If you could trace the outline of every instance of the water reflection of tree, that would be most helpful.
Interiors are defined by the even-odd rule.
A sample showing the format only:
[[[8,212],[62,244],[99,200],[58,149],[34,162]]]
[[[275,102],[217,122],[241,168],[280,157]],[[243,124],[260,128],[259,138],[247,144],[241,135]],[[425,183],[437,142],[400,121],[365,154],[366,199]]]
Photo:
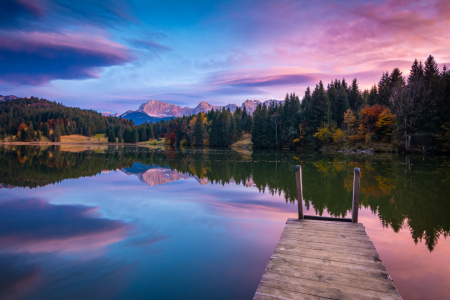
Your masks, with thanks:
[[[437,245],[439,237],[448,235],[450,228],[450,203],[447,199],[447,187],[450,182],[450,164],[447,158],[436,158],[430,161],[419,158],[406,159],[402,157],[390,156],[349,156],[341,155],[327,156],[316,153],[295,154],[289,151],[284,152],[256,151],[249,157],[230,150],[213,150],[159,151],[135,147],[111,147],[102,153],[87,151],[78,153],[62,152],[56,147],[46,148],[20,147],[4,148],[0,147],[0,183],[30,188],[58,182],[65,179],[94,176],[104,170],[114,170],[120,168],[130,168],[137,162],[145,165],[165,167],[214,183],[225,185],[233,182],[237,184],[250,184],[262,192],[284,195],[287,202],[295,203],[296,191],[294,172],[295,165],[302,164],[305,203],[308,209],[312,208],[319,216],[327,212],[334,217],[346,217],[351,210],[351,203],[353,183],[353,169],[358,166],[361,170],[361,194],[360,205],[369,209],[378,216],[384,226],[390,226],[396,232],[407,226],[415,242],[424,240],[430,251]]]

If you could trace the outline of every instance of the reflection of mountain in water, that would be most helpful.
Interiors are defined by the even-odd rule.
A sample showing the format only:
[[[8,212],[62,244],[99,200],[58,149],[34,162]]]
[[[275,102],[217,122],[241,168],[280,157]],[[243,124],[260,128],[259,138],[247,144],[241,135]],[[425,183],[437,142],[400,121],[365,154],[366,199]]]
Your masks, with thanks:
[[[176,181],[183,179],[188,179],[190,176],[179,172],[175,170],[173,170],[162,168],[155,168],[147,170],[146,172],[136,175],[140,180],[150,186],[159,185]]]
[[[184,179],[194,178],[196,181],[202,185],[205,185],[211,182],[207,177],[200,178],[196,175],[191,176],[191,175],[177,171],[176,169],[172,170],[170,169],[152,165],[153,166],[147,166],[139,163],[135,163],[131,168],[127,168],[120,170],[128,175],[135,175],[143,182],[150,186],[160,185]],[[257,187],[251,178],[245,182],[244,187]],[[232,178],[229,183],[236,183]]]
[[[0,184],[0,188],[6,188],[11,189],[15,187],[15,186],[7,184],[1,183]]]

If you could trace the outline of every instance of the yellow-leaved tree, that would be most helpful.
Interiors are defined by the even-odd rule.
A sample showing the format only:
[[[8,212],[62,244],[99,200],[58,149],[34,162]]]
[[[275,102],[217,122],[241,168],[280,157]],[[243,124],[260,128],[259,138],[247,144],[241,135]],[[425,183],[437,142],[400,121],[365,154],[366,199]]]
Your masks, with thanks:
[[[337,144],[341,144],[345,142],[345,134],[342,130],[338,128],[333,134],[332,136],[333,138],[333,142]]]
[[[379,134],[384,142],[388,142],[392,136],[393,126],[396,122],[396,115],[391,113],[389,109],[385,108],[378,116],[378,120],[376,124],[377,130]]]
[[[319,128],[317,132],[313,136],[323,142],[329,142],[332,140],[333,136],[329,129],[326,127],[322,127],[324,128]]]
[[[345,112],[344,117],[344,124],[346,125],[347,131],[347,137],[351,136],[350,135],[350,129],[355,125],[356,121],[356,119],[354,115],[352,110],[350,109],[349,109]]]

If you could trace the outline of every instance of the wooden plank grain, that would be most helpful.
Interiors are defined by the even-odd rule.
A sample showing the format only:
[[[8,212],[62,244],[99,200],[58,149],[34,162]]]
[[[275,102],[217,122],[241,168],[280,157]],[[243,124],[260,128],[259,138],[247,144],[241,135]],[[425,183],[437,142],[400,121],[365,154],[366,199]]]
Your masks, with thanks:
[[[366,231],[364,227],[356,226],[347,226],[349,227],[331,224],[327,225],[319,224],[309,224],[307,220],[306,220],[301,223],[297,223],[291,222],[286,223],[286,227],[299,228],[306,229],[310,229],[326,231],[337,231],[351,233],[365,233]],[[341,223],[344,224],[354,224],[352,223]],[[327,222],[323,222],[321,223],[325,223]]]
[[[289,227],[285,227],[285,228],[282,233],[293,234],[299,236],[315,236],[324,239],[332,238],[347,239],[366,241],[371,241],[367,234],[363,233],[358,233],[354,234],[348,233],[339,233],[322,231],[322,230],[316,231],[318,230],[301,229]]]
[[[396,290],[391,280],[387,279],[386,277],[382,278],[377,278],[369,276],[361,276],[345,273],[341,273],[325,269],[316,269],[303,266],[295,268],[290,267],[284,264],[281,264],[271,260],[266,269],[265,273],[272,273],[280,275],[309,280],[335,284],[369,290],[384,292],[390,292]]]
[[[286,250],[305,249],[319,250],[323,251],[327,251],[335,253],[341,253],[349,255],[373,255],[379,256],[375,248],[362,248],[358,247],[337,245],[331,244],[311,242],[300,242],[296,240],[289,239],[282,236],[279,241],[278,245],[282,245]]]
[[[367,276],[372,278],[384,280],[384,279],[388,278],[388,274],[382,262],[375,263],[363,263],[365,262],[353,263],[343,262],[330,260],[313,258],[301,256],[295,256],[279,253],[273,254],[269,262],[272,261],[276,262],[277,264],[289,266],[293,268],[297,268],[306,267],[332,271],[343,274],[348,274],[360,276]]]
[[[349,229],[336,226],[324,226],[305,224],[294,224],[288,223],[285,228],[304,230],[320,231],[325,232],[332,233],[351,234],[355,235],[359,234],[362,235],[366,235],[365,229],[363,228],[349,228]]]
[[[327,251],[308,249],[303,248],[295,249],[290,250],[285,248],[281,245],[277,245],[273,253],[284,255],[283,254],[294,256],[306,257],[319,259],[340,262],[358,264],[371,264],[373,265],[378,263],[382,260],[377,256],[371,255],[367,255],[349,256],[348,254],[338,253],[334,253]]]
[[[375,249],[374,244],[369,240],[360,240],[348,239],[329,237],[326,238],[313,236],[304,236],[293,233],[287,232],[283,232],[281,236],[284,239],[293,240],[304,243],[311,242],[316,243],[320,243],[334,245],[346,246],[358,248],[362,248]]]
[[[305,294],[303,293],[299,293],[287,290],[274,288],[270,286],[263,285],[259,285],[257,290],[253,299],[256,300],[273,300],[277,299],[290,300],[327,300],[330,298],[325,298],[312,295]]]
[[[310,225],[314,225],[312,224],[318,225],[329,226],[333,226],[335,225],[340,227],[353,228],[364,228],[364,225],[361,223],[344,222],[336,221],[327,221],[308,219],[297,219],[289,218],[286,222],[286,223],[295,224],[300,224],[304,223]]]
[[[264,273],[262,278],[260,284],[271,287],[309,295],[334,299],[357,299],[366,300],[373,299],[401,299],[401,298],[396,289],[388,292],[381,292],[339,285],[339,284],[328,283],[280,275],[272,273]]]

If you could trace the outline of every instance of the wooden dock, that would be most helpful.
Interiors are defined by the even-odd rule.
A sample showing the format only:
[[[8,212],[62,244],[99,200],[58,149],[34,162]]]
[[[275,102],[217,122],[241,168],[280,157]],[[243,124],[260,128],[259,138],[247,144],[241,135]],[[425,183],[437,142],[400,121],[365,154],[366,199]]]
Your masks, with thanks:
[[[299,210],[299,219],[288,219],[279,241],[269,261],[256,292],[254,298],[258,300],[283,299],[402,299],[392,280],[388,274],[374,246],[361,223],[357,223],[357,209],[353,209],[352,219],[330,218],[319,218],[312,216],[305,216]],[[359,169],[355,170],[353,208],[358,207],[355,197],[359,199]],[[302,200],[301,171],[297,166],[297,192]]]

